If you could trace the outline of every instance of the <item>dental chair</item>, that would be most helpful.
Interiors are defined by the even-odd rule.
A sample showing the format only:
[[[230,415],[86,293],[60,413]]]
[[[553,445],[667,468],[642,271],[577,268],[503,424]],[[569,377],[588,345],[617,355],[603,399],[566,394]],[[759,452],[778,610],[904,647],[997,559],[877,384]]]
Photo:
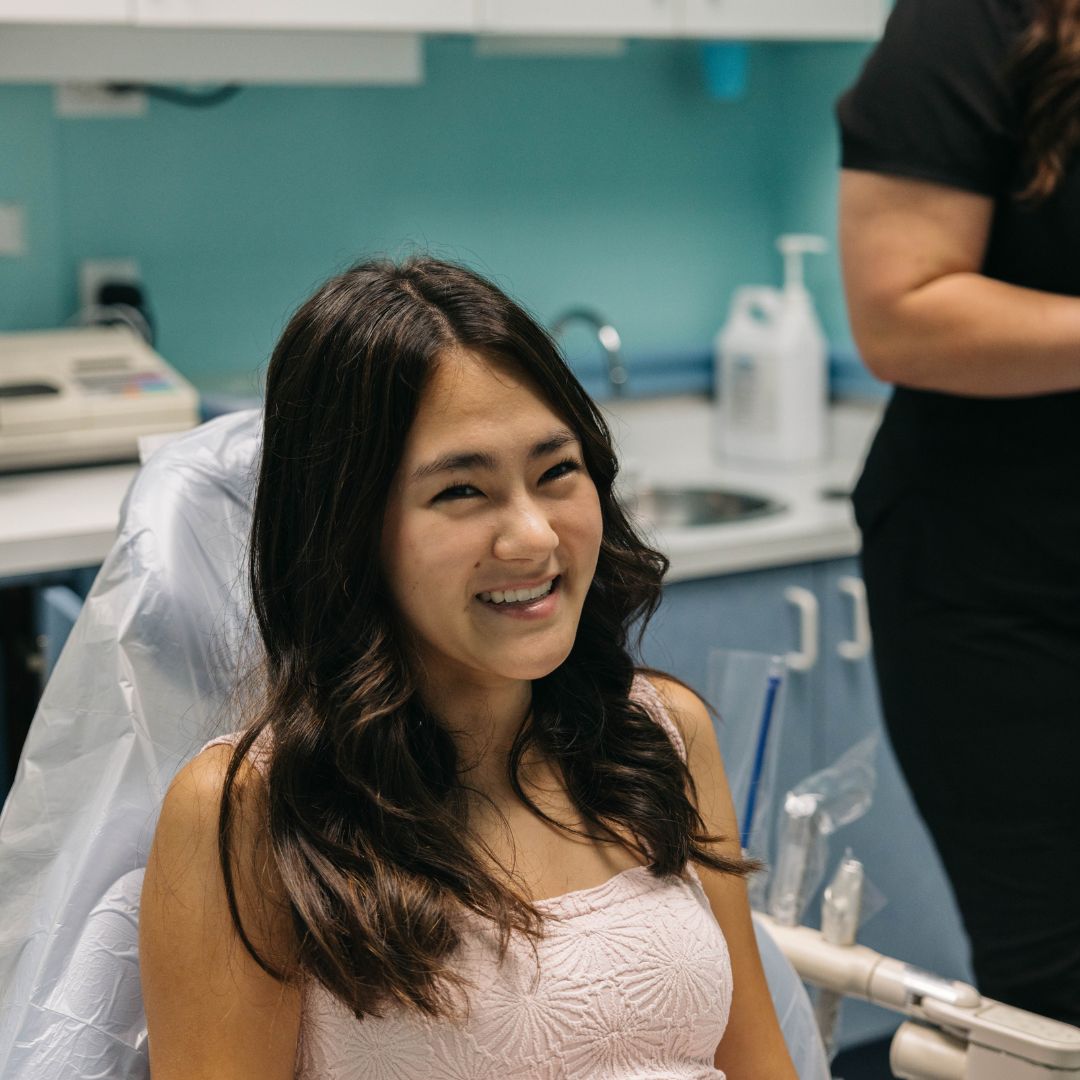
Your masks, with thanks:
[[[14,1078],[146,1076],[148,1071],[137,959],[137,900],[158,809],[173,774],[220,728],[243,648],[246,615],[241,570],[253,488],[259,417],[247,413],[204,426],[166,446],[141,470],[123,502],[120,531],[42,695],[0,823],[0,1076]]]
[[[120,530],[41,698],[0,823],[0,1075],[6,1080],[132,1080],[149,1076],[146,1023],[141,1001],[137,949],[138,906],[143,874],[161,800],[174,774],[208,739],[237,725],[228,719],[238,676],[254,655],[243,570],[262,417],[256,410],[224,416],[175,439],[152,454],[134,480],[122,507]],[[802,1080],[828,1080],[828,1068],[804,986],[760,920],[755,929],[780,1022]]]

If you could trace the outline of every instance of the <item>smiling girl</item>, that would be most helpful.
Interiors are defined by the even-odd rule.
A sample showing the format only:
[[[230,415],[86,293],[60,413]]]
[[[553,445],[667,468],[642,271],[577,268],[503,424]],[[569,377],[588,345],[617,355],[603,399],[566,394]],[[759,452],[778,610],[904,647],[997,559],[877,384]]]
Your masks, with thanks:
[[[403,264],[365,263],[328,282],[293,317],[271,359],[250,555],[251,594],[264,656],[260,705],[245,730],[212,742],[177,775],[163,806],[142,894],[140,953],[154,1078],[540,1078],[577,1077],[794,1078],[754,942],[734,813],[710,720],[700,700],[677,682],[634,669],[628,632],[656,609],[666,560],[639,539],[612,492],[617,465],[604,421],[541,328],[496,288],[467,270],[427,258]]]

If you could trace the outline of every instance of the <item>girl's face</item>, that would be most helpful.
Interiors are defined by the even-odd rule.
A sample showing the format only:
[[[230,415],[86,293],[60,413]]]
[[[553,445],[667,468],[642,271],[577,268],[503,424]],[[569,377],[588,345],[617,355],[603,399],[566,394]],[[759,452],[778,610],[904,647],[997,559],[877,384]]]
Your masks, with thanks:
[[[598,494],[585,467],[578,438],[522,374],[469,352],[457,350],[444,354],[424,390],[387,503],[382,540],[382,561],[395,605],[412,634],[428,690],[466,683],[486,688],[543,677],[564,661],[573,645],[583,604],[595,570],[603,530]]]

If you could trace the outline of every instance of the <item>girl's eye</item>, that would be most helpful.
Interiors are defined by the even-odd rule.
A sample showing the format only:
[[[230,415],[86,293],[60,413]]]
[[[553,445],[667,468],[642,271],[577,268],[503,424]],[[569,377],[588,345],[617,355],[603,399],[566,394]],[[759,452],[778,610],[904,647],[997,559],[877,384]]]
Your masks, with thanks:
[[[567,458],[554,465],[543,474],[542,481],[557,479],[570,474],[580,471],[582,467],[581,463],[577,459],[571,458]]]
[[[457,484],[445,489],[438,494],[433,501],[449,501],[469,498],[480,493],[474,486],[466,484]]]

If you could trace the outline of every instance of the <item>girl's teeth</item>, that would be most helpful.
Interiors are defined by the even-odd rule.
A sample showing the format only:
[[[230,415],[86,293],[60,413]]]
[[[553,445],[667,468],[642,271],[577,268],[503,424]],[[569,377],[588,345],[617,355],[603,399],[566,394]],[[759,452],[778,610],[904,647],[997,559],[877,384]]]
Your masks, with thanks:
[[[520,602],[539,598],[550,592],[553,585],[554,579],[533,589],[524,589],[500,591],[496,590],[479,594],[479,598],[485,602],[499,603]]]

